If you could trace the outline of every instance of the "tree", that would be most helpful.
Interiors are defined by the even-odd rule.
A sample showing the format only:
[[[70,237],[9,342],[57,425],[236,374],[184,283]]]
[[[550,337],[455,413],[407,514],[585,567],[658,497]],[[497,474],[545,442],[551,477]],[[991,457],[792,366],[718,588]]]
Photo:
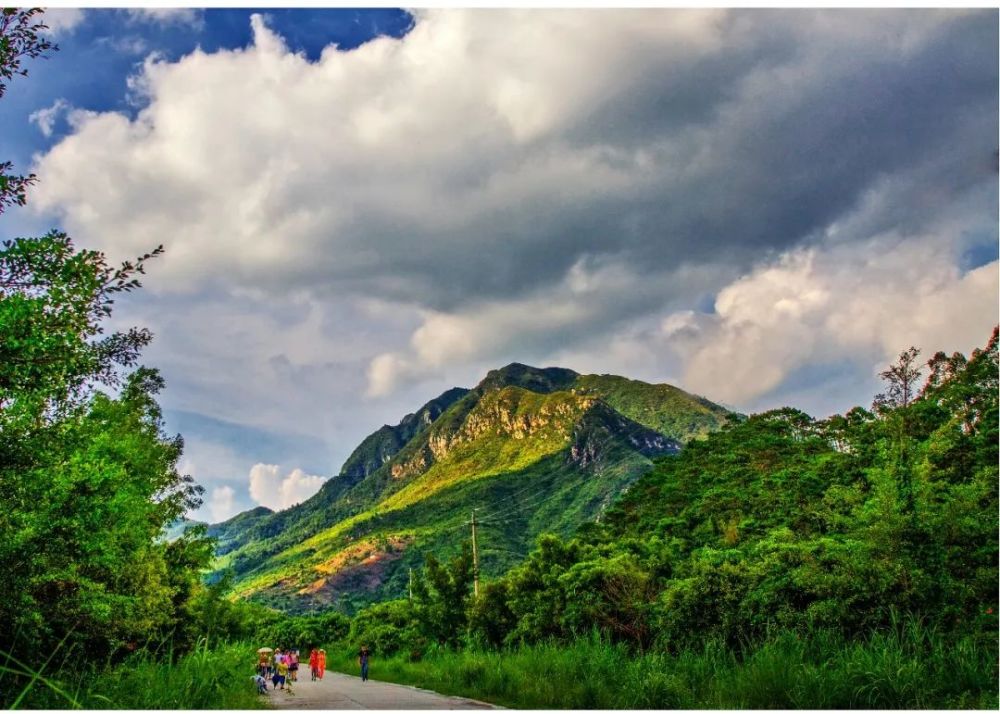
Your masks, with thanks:
[[[884,417],[889,427],[889,440],[896,460],[892,468],[901,486],[900,490],[904,500],[904,510],[912,514],[915,507],[912,483],[912,437],[910,433],[911,420],[909,407],[916,390],[916,386],[922,372],[917,363],[918,349],[912,346],[907,350],[901,352],[896,362],[880,373],[880,377],[887,383],[887,390],[875,396],[873,408]]]
[[[445,564],[440,564],[432,554],[427,556],[424,568],[415,579],[413,590],[414,614],[423,634],[429,639],[443,645],[453,646],[457,644],[469,625],[467,609],[471,598],[473,569],[472,556],[470,546],[465,542],[461,552]]]
[[[99,251],[77,249],[65,233],[53,231],[42,237],[9,240],[0,245],[0,560],[8,565],[0,570],[0,642],[28,661],[46,656],[61,644],[88,659],[110,656],[171,636],[189,613],[189,602],[199,591],[198,574],[211,556],[211,547],[195,533],[168,545],[161,537],[164,526],[200,503],[202,489],[176,469],[184,441],[166,433],[156,396],[165,385],[157,371],[138,366],[139,355],[152,336],[142,327],[108,333],[104,331],[117,297],[139,288],[146,261],[160,255],[162,247],[114,268]],[[24,59],[41,57],[55,46],[41,35],[40,10],[3,9],[0,13],[0,97],[11,78],[27,75]],[[0,207],[22,203],[34,177],[11,177],[5,162],[0,183]]]
[[[4,242],[0,251],[0,333],[4,338],[0,345],[0,425],[8,429],[56,418],[88,396],[95,384],[114,386],[120,382],[119,368],[135,366],[141,351],[153,337],[148,330],[137,328],[105,335],[102,322],[111,315],[116,296],[142,287],[137,277],[145,272],[145,262],[163,253],[162,247],[113,269],[100,252],[76,249],[66,233],[54,231],[41,238],[21,238]]]
[[[27,76],[28,72],[22,65],[22,60],[43,57],[47,52],[59,49],[42,35],[47,26],[35,20],[42,11],[38,9],[3,8],[0,12],[0,99],[4,96],[8,84],[16,76]],[[25,176],[8,173],[14,168],[10,161],[0,162],[0,215],[9,205],[25,205],[27,188],[38,180],[34,174]]]
[[[366,644],[375,654],[384,656],[393,654],[403,648],[421,644],[423,639],[418,632],[411,604],[406,600],[394,600],[374,604],[358,612],[353,619],[348,636],[352,646],[359,647]]]
[[[882,409],[908,406],[916,392],[916,385],[922,373],[916,361],[921,351],[912,346],[907,350],[901,352],[896,362],[880,373],[880,377],[887,383],[887,390],[874,398],[875,406]]]

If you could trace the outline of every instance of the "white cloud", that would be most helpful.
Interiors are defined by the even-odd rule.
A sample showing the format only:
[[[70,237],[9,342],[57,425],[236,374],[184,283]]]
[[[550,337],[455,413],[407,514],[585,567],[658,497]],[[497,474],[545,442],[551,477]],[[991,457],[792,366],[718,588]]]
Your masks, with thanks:
[[[57,37],[61,35],[72,33],[75,28],[84,21],[86,10],[73,8],[47,8],[42,18],[42,22],[49,28],[49,32]]]
[[[704,287],[719,282],[720,276],[715,270],[694,268],[670,276],[669,280],[644,280],[625,264],[582,258],[570,267],[561,282],[522,299],[472,304],[454,312],[423,311],[421,325],[412,332],[408,350],[379,354],[370,362],[368,373],[368,396],[378,397],[391,393],[399,383],[446,372],[457,365],[478,363],[488,370],[506,361],[524,359],[522,355],[551,353],[574,339],[577,332],[586,331],[589,325],[612,323],[630,314],[666,304],[696,286]]]
[[[29,115],[29,121],[36,124],[45,137],[50,137],[53,132],[56,123],[61,115],[67,112],[71,109],[71,105],[63,98],[58,98],[51,106],[37,110]]]
[[[259,463],[251,468],[249,476],[249,491],[252,499],[259,504],[275,510],[283,510],[304,501],[316,493],[325,481],[324,477],[305,474],[302,470],[297,468],[283,475],[278,465]]]
[[[39,159],[33,206],[62,213],[68,230],[80,241],[128,257],[161,242],[169,247],[152,290],[178,293],[207,287],[230,291],[250,285],[266,293],[362,294],[442,313],[455,313],[470,302],[525,300],[563,278],[582,255],[616,256],[638,272],[670,274],[680,261],[745,263],[763,247],[793,245],[826,219],[818,214],[846,209],[875,177],[906,168],[932,150],[963,167],[975,144],[966,138],[986,125],[979,97],[933,95],[946,117],[906,110],[935,68],[933,49],[961,29],[962,14],[906,12],[860,15],[820,13],[736,13],[718,10],[570,11],[464,11],[422,10],[404,39],[380,38],[347,53],[328,46],[315,63],[291,52],[258,14],[253,17],[253,44],[247,49],[192,53],[175,62],[149,57],[131,87],[149,102],[134,120],[114,111],[82,115],[74,133]],[[880,40],[885,25],[906,41],[906,63]],[[905,148],[890,140],[901,132],[889,108],[915,123]],[[853,130],[855,115],[869,130]],[[810,197],[808,206],[788,196]]]
[[[127,8],[125,11],[130,19],[137,22],[151,22],[161,24],[184,24],[199,27],[204,23],[202,11],[192,8],[146,7]]]
[[[374,357],[370,362],[367,372],[367,395],[373,397],[380,397],[392,393],[400,381],[412,376],[420,376],[420,371],[412,362],[396,354],[384,353]]]
[[[115,51],[127,55],[141,55],[145,54],[150,50],[150,46],[146,39],[137,35],[128,35],[122,36],[98,38],[97,42],[106,44]]]
[[[878,298],[878,288],[849,280],[854,269],[883,280],[848,248],[894,232],[907,239],[926,234],[951,251],[962,234],[995,237],[995,23],[953,12],[503,11],[422,10],[404,39],[379,38],[347,53],[328,46],[316,62],[293,53],[258,15],[252,21],[253,43],[243,50],[195,51],[176,61],[150,56],[128,86],[139,115],[76,110],[69,117],[73,132],[37,160],[32,207],[53,212],[78,243],[126,259],[163,242],[167,255],[151,266],[144,293],[122,304],[121,324],[147,324],[158,337],[145,357],[165,370],[168,406],[277,432],[292,429],[330,444],[332,466],[379,423],[394,422],[437,389],[473,383],[485,370],[515,359],[662,379],[679,373],[712,398],[744,398],[777,388],[809,361],[843,354],[805,331],[831,331],[841,290]],[[925,300],[948,294],[976,309],[980,299],[949,254]],[[743,373],[706,353],[703,367],[692,367],[693,355],[712,341],[762,383],[739,391],[729,383]],[[740,307],[746,300],[782,316],[789,333]],[[955,327],[950,319],[923,326],[903,342]],[[882,358],[881,334],[867,337],[869,367]],[[667,337],[649,324],[676,312]],[[753,267],[765,257],[784,254],[789,262]],[[717,316],[701,313],[722,288]],[[794,247],[814,245],[811,264]],[[903,250],[901,260],[928,262]]]
[[[940,235],[904,241],[889,235],[866,244],[797,250],[760,267],[718,292],[715,314],[678,313],[663,320],[663,338],[684,357],[683,385],[725,401],[745,405],[780,386],[798,368],[849,361],[863,362],[871,375],[910,345],[919,346],[927,357],[939,350],[968,352],[984,344],[993,326],[998,322],[998,265],[996,261],[965,273],[956,266],[951,246]]]
[[[74,134],[41,158],[36,170],[42,178],[32,205],[62,211],[74,236],[124,256],[161,241],[171,247],[162,263],[171,276],[158,290],[184,291],[220,280],[281,289],[293,282],[311,290],[320,281],[348,286],[363,280],[371,295],[412,299],[415,293],[441,292],[437,257],[469,261],[469,269],[482,267],[483,253],[465,239],[520,202],[526,208],[551,203],[553,190],[571,201],[619,194],[646,181],[643,155],[594,144],[575,148],[561,142],[558,134],[578,123],[586,106],[602,102],[608,91],[676,61],[691,62],[717,46],[719,12],[512,13],[423,11],[415,28],[404,40],[381,38],[348,53],[327,48],[316,63],[291,53],[257,14],[253,19],[254,45],[244,50],[193,53],[174,63],[150,57],[133,83],[150,101],[134,122],[114,111],[95,114],[82,121]],[[526,234],[511,244],[516,262],[532,261],[534,239]],[[421,241],[423,256],[413,263],[412,241]],[[531,144],[542,139],[551,145],[539,152]],[[469,274],[453,273],[468,284]]]
[[[235,490],[229,486],[220,486],[212,489],[211,499],[209,504],[209,510],[213,524],[227,520],[236,514],[238,510],[235,504]]]

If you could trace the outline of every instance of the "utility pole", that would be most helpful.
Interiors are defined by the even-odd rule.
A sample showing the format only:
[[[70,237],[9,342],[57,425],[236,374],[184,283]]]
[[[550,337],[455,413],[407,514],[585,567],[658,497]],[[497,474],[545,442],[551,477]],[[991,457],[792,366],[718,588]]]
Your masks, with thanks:
[[[473,574],[474,594],[478,599],[479,591],[479,575],[478,556],[476,534],[476,526],[475,509],[473,509],[471,518],[472,540],[473,562]]]
[[[413,569],[409,567],[409,580],[408,591],[409,601],[413,601]]]

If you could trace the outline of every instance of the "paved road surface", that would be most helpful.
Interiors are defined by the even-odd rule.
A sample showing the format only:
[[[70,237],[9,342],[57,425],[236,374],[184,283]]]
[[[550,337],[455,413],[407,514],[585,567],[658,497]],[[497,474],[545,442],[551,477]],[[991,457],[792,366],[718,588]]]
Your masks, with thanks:
[[[460,697],[451,697],[412,687],[369,680],[364,682],[358,677],[327,671],[321,681],[311,682],[308,669],[304,673],[300,672],[300,680],[292,684],[292,692],[268,689],[267,700],[272,707],[283,709],[485,709],[499,708],[490,704]]]

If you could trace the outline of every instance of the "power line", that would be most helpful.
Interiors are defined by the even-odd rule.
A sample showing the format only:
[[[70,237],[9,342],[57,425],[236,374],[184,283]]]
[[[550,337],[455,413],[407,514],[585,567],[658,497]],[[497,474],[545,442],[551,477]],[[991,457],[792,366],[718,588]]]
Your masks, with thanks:
[[[525,499],[519,504],[491,514],[489,514],[482,519],[482,523],[491,523],[500,521],[532,504],[542,502],[548,498],[557,495],[541,491],[534,494],[531,498]]]
[[[503,498],[510,499],[522,494],[530,490],[537,491],[528,498],[534,498],[546,492],[551,484],[541,484],[534,482],[527,486]],[[464,521],[442,528],[437,528],[438,532],[452,530],[465,527],[470,525],[470,521]],[[502,513],[508,510],[505,506],[494,512],[488,512],[484,515],[486,519],[491,519],[495,517],[497,513]],[[475,507],[473,510],[480,512],[484,511],[484,507]],[[481,517],[476,523],[483,523]]]
[[[487,526],[498,525],[509,522],[509,517],[518,512],[530,507],[538,506],[561,495],[561,492],[547,493],[554,484],[550,482],[540,482],[536,480],[524,487],[504,497],[507,501],[532,490],[533,492],[525,501],[512,507],[502,507],[498,510],[486,513],[484,517],[476,518],[476,526],[489,525]],[[472,521],[462,521],[450,526],[436,529],[438,533],[451,531],[470,526]],[[617,467],[634,458],[637,454],[631,453],[617,459],[605,467],[609,469]],[[474,511],[483,511],[483,507],[476,507]],[[589,474],[580,474],[586,478]],[[604,495],[610,495],[611,491]]]
[[[472,508],[470,521],[465,521],[443,529],[438,529],[438,532],[456,529],[467,525],[471,526],[471,532],[473,563],[473,592],[477,599],[479,595],[479,564],[477,534],[477,525],[499,525],[508,521],[503,520],[514,514],[527,508],[540,505],[562,495],[561,491],[550,493],[545,492],[554,484],[534,482],[506,497],[512,499],[529,491],[535,491],[532,497],[514,507],[487,514],[487,519],[477,521],[476,510],[484,510],[480,508]],[[507,549],[486,547],[486,553],[505,553],[522,559],[529,555]],[[615,461],[609,468],[619,466],[632,456],[631,454]],[[410,598],[412,601],[412,569],[410,575]]]
[[[485,554],[496,553],[503,553],[513,555],[520,557],[523,557],[527,554],[509,549],[486,547],[482,548]]]
[[[552,484],[542,484],[540,489],[528,499],[528,503],[522,503],[510,508],[502,509],[496,512],[486,514],[485,518],[479,521],[480,524],[495,524],[501,522],[512,514],[529,507],[540,505],[562,494],[558,492],[548,494],[544,494]],[[629,454],[617,459],[605,468],[614,468],[619,466],[634,458],[635,454]],[[531,487],[527,487],[508,497],[512,498],[517,495],[526,491]],[[544,496],[541,498],[536,498],[539,496]]]
[[[512,499],[530,490],[534,490],[545,491],[552,484],[546,484],[544,483],[540,484],[536,481],[533,482],[513,493],[503,497],[506,499]],[[489,517],[494,514],[487,512],[484,517]],[[499,510],[505,510],[502,506]]]
[[[513,514],[530,507],[540,505],[561,495],[560,493],[549,493],[539,492],[534,498],[501,512],[493,514],[482,520],[481,523],[489,525],[503,522]]]

